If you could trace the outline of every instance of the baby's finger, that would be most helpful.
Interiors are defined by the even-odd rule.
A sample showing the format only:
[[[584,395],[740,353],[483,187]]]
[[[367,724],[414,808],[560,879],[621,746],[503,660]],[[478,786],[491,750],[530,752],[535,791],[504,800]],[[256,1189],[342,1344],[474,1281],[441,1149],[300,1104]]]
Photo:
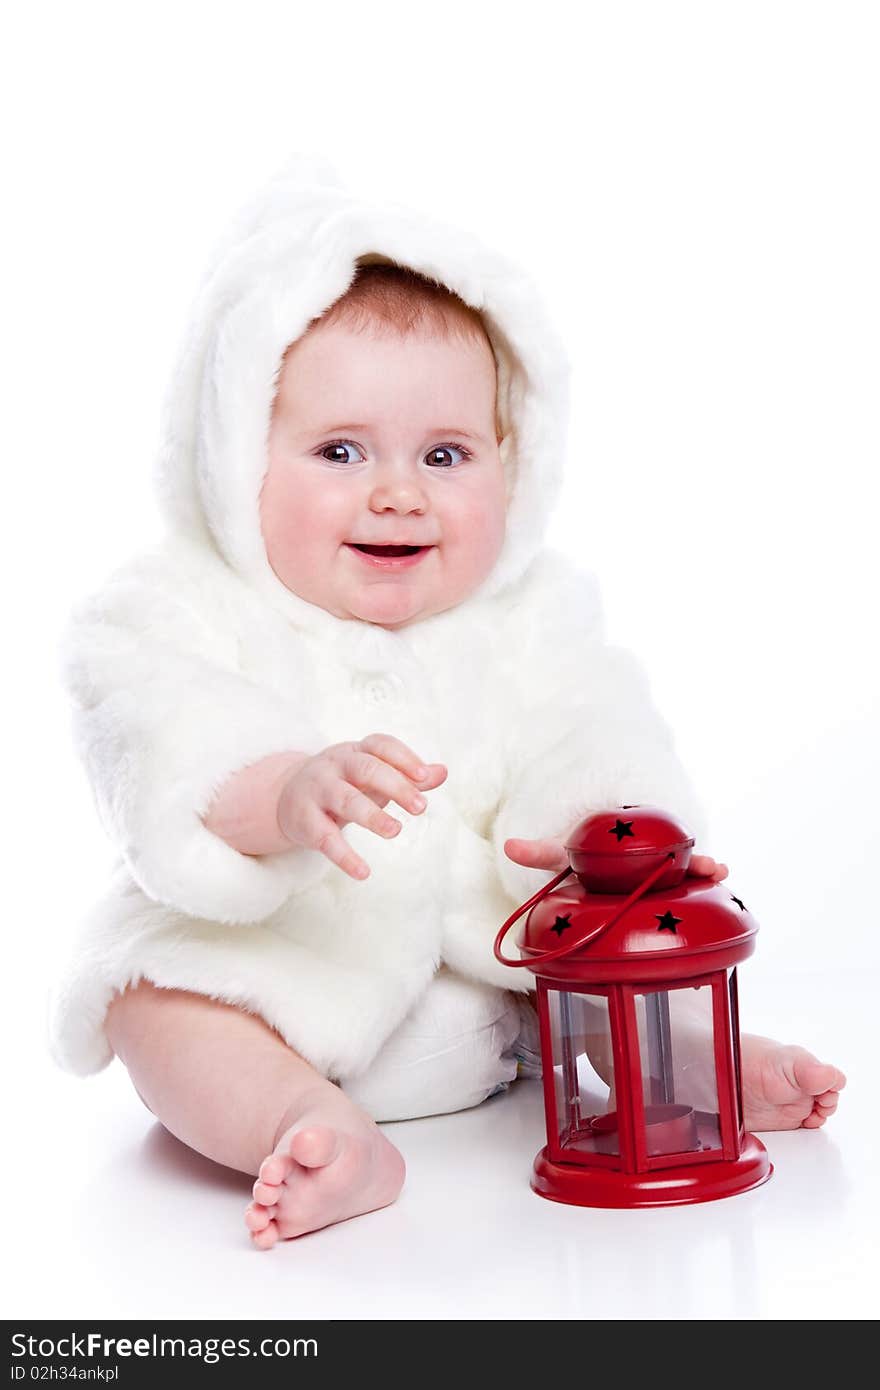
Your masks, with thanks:
[[[323,829],[312,845],[352,878],[360,880],[369,876],[370,872],[369,866],[346,842],[338,826],[328,817],[322,817]]]
[[[440,781],[445,780],[446,770],[442,764],[430,764],[425,762],[407,745],[395,737],[387,734],[378,733],[372,734],[361,740],[354,746],[375,755],[408,775],[414,781],[421,785],[434,780],[441,771]]]
[[[514,861],[527,867],[542,868],[558,872],[568,866],[568,859],[563,846],[556,840],[531,840],[511,838],[504,842],[505,854]]]
[[[712,857],[705,855],[692,855],[689,866],[689,873],[696,876],[717,877],[727,877],[727,866],[717,864]],[[720,869],[724,872],[719,874]]]
[[[350,783],[339,779],[331,782],[322,799],[323,809],[339,819],[341,824],[356,823],[386,838],[393,838],[402,828],[401,822],[377,807],[372,799]]]
[[[342,760],[343,779],[362,792],[380,791],[410,813],[419,814],[428,804],[409,779],[395,767],[373,754],[353,744]]]
[[[375,805],[384,810],[385,806],[392,800],[392,798],[380,792],[365,787],[364,793]]]

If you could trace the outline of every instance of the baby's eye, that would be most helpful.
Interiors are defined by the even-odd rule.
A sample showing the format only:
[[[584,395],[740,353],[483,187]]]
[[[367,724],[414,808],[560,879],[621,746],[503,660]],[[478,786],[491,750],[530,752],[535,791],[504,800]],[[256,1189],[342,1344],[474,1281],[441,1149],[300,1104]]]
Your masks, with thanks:
[[[451,442],[431,450],[426,456],[426,463],[433,467],[453,467],[455,462],[448,457],[453,453],[459,453],[463,459],[472,457],[470,452],[462,446]]]
[[[319,454],[330,462],[340,464],[350,463],[352,459],[343,456],[350,450],[356,450],[360,452],[358,446],[350,441],[334,441],[321,449]]]

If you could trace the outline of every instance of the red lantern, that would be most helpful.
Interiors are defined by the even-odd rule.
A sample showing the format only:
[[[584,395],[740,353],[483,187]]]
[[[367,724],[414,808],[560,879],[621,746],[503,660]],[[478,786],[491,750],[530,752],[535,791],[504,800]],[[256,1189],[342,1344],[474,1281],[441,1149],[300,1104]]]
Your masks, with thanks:
[[[758,923],[725,884],[686,876],[694,841],[681,823],[654,806],[631,805],[589,815],[574,829],[566,846],[570,865],[511,915],[498,933],[494,948],[498,961],[536,974],[548,1142],[535,1159],[531,1186],[541,1196],[562,1202],[599,1207],[640,1207],[694,1203],[733,1195],[764,1183],[773,1171],[762,1143],[744,1130],[736,967],[753,952]],[[507,930],[528,911],[518,942],[521,959],[507,958],[500,949]]]

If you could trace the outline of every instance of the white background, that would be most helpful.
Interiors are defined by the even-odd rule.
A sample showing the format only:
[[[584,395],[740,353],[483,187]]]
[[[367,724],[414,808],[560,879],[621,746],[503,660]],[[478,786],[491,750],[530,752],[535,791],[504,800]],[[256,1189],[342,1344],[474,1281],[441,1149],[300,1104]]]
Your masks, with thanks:
[[[709,845],[764,928],[751,972],[763,1031],[790,1033],[846,1068],[851,1084],[833,1129],[780,1139],[796,1170],[819,1154],[838,1167],[865,1150],[872,1080],[866,1059],[877,956],[878,733],[877,564],[880,199],[878,195],[878,18],[872,3],[515,4],[186,3],[142,8],[81,2],[22,6],[7,31],[0,88],[6,145],[3,279],[6,506],[3,510],[6,742],[7,1089],[13,1133],[4,1197],[15,1210],[17,1314],[169,1313],[175,1275],[131,1293],[138,1243],[120,1239],[120,1206],[147,1202],[155,1269],[184,1243],[191,1254],[180,1312],[255,1313],[225,1279],[206,1308],[194,1293],[201,1226],[212,1221],[211,1261],[242,1254],[242,1231],[204,1195],[212,1183],[181,1165],[163,1186],[162,1143],[117,1065],[86,1084],[57,1073],[45,1053],[46,974],[105,877],[112,858],[72,751],[54,649],[70,604],[156,533],[150,478],[162,394],[205,255],[230,213],[295,150],[327,155],[349,183],[459,219],[526,267],[538,282],[571,354],[574,371],[567,488],[551,537],[600,575],[612,638],[638,651],[710,816]],[[841,1252],[835,1279],[818,1274],[800,1301],[779,1292],[805,1285],[764,1273],[768,1293],[743,1304],[724,1286],[663,1315],[860,1316],[854,1290],[872,1285],[845,1240],[843,1220],[822,1225]],[[364,1251],[403,1218],[385,1213],[299,1245],[299,1269],[319,1240]],[[457,1304],[408,1281],[413,1310],[451,1317]],[[565,1316],[595,1316],[590,1293],[569,1285]],[[526,1168],[540,1136],[513,1126]],[[486,1123],[460,1115],[441,1124],[473,1129]],[[516,1316],[515,1294],[489,1316]],[[780,1176],[760,1196],[766,1218]],[[814,1241],[805,1199],[800,1235]],[[858,980],[862,1030],[849,991]]]

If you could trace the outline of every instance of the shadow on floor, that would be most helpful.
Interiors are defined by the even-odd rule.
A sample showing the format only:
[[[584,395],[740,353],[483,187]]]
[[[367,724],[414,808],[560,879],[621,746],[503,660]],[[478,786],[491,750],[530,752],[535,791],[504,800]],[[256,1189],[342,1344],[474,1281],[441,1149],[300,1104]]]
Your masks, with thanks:
[[[139,1148],[139,1157],[145,1161],[154,1175],[191,1181],[200,1187],[248,1198],[255,1178],[224,1166],[199,1154],[177,1139],[158,1120],[149,1129]]]

